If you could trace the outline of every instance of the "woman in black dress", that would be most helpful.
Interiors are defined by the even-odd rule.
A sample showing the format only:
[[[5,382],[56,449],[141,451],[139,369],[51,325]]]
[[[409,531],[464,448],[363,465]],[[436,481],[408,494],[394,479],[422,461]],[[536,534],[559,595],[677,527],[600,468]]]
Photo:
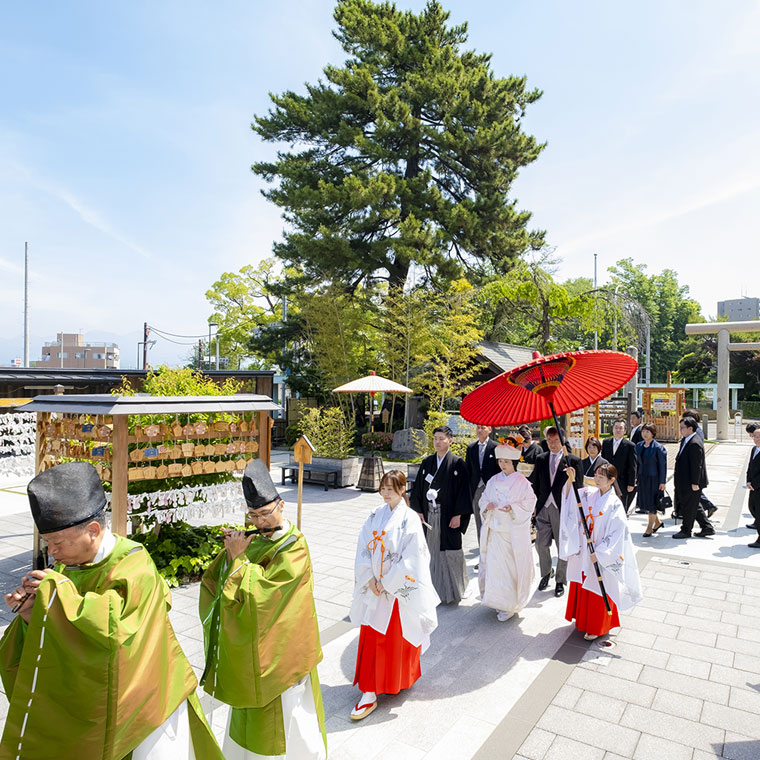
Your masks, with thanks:
[[[657,512],[660,495],[665,489],[667,462],[666,450],[660,443],[655,440],[656,428],[652,423],[644,423],[640,429],[643,440],[636,445],[638,462],[638,508],[642,510],[648,514],[648,522],[644,537],[649,537],[658,531],[664,524],[659,519]]]
[[[582,470],[585,485],[591,486],[595,485],[594,480],[594,474],[597,468],[603,464],[608,464],[608,462],[601,454],[602,445],[598,438],[590,435],[585,444],[585,449],[588,456],[582,460]]]

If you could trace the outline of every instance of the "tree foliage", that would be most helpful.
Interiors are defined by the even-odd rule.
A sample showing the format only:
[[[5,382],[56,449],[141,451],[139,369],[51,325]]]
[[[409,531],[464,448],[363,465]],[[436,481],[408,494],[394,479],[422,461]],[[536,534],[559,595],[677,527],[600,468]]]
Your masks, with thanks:
[[[472,389],[472,380],[480,368],[477,360],[478,350],[477,346],[482,338],[482,333],[473,318],[476,291],[466,280],[460,279],[452,284],[451,288],[433,302],[434,318],[431,327],[432,342],[430,354],[419,376],[415,378],[412,386],[422,391],[430,400],[432,410],[444,411],[448,399],[464,395]]]
[[[236,273],[223,273],[206,293],[206,298],[214,310],[208,322],[216,322],[220,354],[228,359],[228,368],[239,369],[241,364],[250,354],[249,344],[252,333],[281,319],[282,299],[275,294],[278,279],[276,259],[270,258],[262,260],[258,266],[246,265]]]
[[[609,269],[612,279],[612,288],[618,286],[619,293],[634,300],[643,307],[650,321],[651,382],[665,382],[669,371],[675,370],[691,343],[685,332],[686,323],[704,321],[699,304],[689,296],[688,286],[679,284],[676,272],[667,268],[658,274],[647,275],[645,265],[637,265],[628,257]],[[640,332],[638,336],[640,355],[644,349],[644,335]]]
[[[288,226],[282,242],[274,245],[275,254],[298,269],[307,281],[316,278],[342,284],[349,290],[383,277],[396,287],[404,285],[412,261],[422,265],[431,278],[452,282],[465,271],[475,282],[488,273],[507,271],[520,253],[543,244],[543,233],[528,231],[530,212],[519,210],[508,193],[520,169],[535,160],[544,146],[521,130],[526,107],[540,98],[540,91],[527,89],[525,77],[497,77],[491,69],[490,55],[462,49],[467,40],[467,25],[448,26],[448,14],[433,0],[418,14],[368,0],[338,0],[334,14],[337,38],[348,57],[342,67],[328,65],[321,80],[307,85],[305,95],[289,91],[271,96],[274,106],[267,115],[255,117],[252,127],[265,141],[289,144],[291,150],[278,153],[276,161],[254,163],[253,172],[275,185],[264,195],[281,208]]]
[[[574,350],[579,348],[579,335],[594,327],[593,300],[588,294],[578,290],[572,291],[566,285],[556,282],[552,273],[552,262],[545,254],[532,260],[521,260],[509,274],[493,279],[481,288],[477,297],[477,310],[487,340],[510,343],[534,348],[544,354],[562,350]]]

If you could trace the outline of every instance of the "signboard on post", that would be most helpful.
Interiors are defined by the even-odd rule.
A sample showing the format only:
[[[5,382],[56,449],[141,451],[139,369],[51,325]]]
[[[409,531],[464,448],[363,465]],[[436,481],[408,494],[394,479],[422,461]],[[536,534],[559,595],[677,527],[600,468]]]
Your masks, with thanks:
[[[302,435],[294,445],[294,461],[299,464],[298,473],[297,510],[297,528],[301,530],[302,502],[303,474],[304,468],[304,464],[311,464],[315,448],[311,443],[306,435]]]

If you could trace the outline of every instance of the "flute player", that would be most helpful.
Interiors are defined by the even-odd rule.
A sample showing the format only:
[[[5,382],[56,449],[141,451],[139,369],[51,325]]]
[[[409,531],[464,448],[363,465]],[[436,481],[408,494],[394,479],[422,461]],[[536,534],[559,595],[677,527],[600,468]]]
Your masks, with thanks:
[[[206,663],[201,682],[208,694],[231,706],[223,746],[226,760],[254,760],[262,756],[290,760],[320,760],[326,757],[326,739],[322,701],[316,666],[322,658],[313,594],[313,578],[308,548],[303,534],[283,516],[284,504],[262,459],[253,461],[245,468],[242,485],[247,508],[246,523],[254,523],[262,534],[246,536],[243,531],[227,531],[224,548],[202,576],[199,606],[204,632]]]

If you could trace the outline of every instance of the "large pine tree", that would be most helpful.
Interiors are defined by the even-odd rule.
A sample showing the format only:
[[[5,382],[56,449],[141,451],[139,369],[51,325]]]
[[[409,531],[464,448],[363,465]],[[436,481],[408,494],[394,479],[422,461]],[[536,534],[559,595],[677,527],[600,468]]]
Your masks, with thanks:
[[[374,4],[371,0],[338,0],[334,15],[338,28],[335,34],[349,58],[342,67],[326,66],[323,80],[307,86],[305,96],[289,91],[271,96],[274,106],[266,116],[255,117],[253,128],[265,141],[289,143],[291,150],[278,153],[277,161],[253,164],[253,171],[274,185],[264,195],[281,207],[288,226],[283,242],[275,244],[275,254],[309,278],[326,278],[351,289],[364,282],[382,278],[397,286],[404,284],[412,261],[424,267],[431,278],[451,281],[465,271],[473,281],[485,274],[506,272],[520,253],[543,244],[543,232],[527,230],[530,212],[518,210],[508,194],[520,168],[534,161],[544,146],[520,129],[526,106],[541,97],[539,90],[526,90],[525,77],[497,78],[491,70],[489,55],[461,49],[468,38],[466,25],[447,26],[449,14],[434,0],[419,14],[398,10],[393,3]]]

